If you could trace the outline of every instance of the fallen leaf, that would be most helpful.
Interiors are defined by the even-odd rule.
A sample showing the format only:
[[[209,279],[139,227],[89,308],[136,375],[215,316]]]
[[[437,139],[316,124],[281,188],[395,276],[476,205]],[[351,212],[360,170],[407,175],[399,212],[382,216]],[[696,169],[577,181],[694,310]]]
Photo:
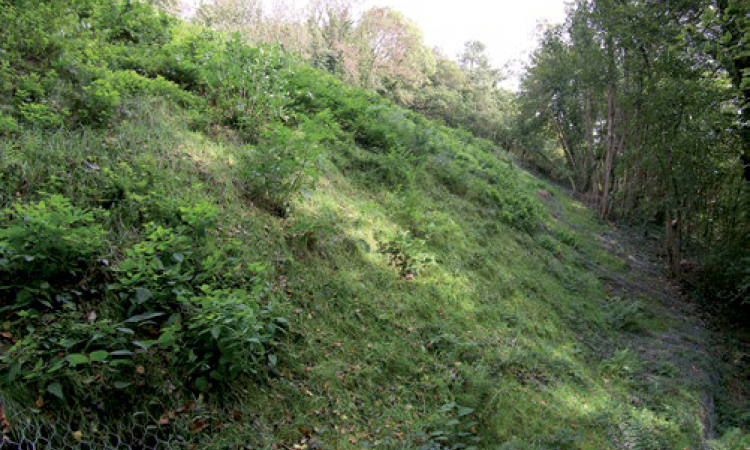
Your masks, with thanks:
[[[44,401],[42,395],[39,395],[39,396],[35,403],[37,407],[41,409],[44,405]]]
[[[81,441],[82,439],[82,432],[80,431],[76,431],[72,433],[73,438],[78,441]]]
[[[142,375],[145,374],[145,368],[142,366],[137,366],[135,370],[136,374]]]
[[[11,428],[10,423],[7,418],[5,413],[3,404],[1,402],[0,404],[0,427],[2,427],[4,436],[5,434],[10,434]]]
[[[194,433],[199,433],[206,429],[208,425],[207,424],[204,420],[200,419],[196,419],[191,425],[191,431]]]

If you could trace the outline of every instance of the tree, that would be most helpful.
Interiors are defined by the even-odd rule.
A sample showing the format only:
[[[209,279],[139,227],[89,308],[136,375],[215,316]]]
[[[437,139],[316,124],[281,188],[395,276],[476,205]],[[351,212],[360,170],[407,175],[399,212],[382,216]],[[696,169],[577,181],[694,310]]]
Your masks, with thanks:
[[[350,81],[355,81],[357,77],[358,56],[355,35],[356,23],[352,4],[345,0],[316,0],[311,3],[308,10],[307,27],[311,37],[309,54],[313,65]]]
[[[378,8],[370,8],[362,15],[357,28],[358,37],[361,47],[361,57],[359,69],[360,85],[386,93],[406,104],[411,103],[411,95],[426,82],[428,76],[434,65],[431,53],[425,48],[421,32],[415,24],[398,12],[390,8]]]
[[[523,81],[519,123],[537,123],[551,130],[565,159],[573,188],[594,200],[603,218],[627,218],[644,221],[657,217],[665,223],[665,252],[670,270],[676,276],[686,251],[714,246],[722,239],[734,242],[747,230],[742,220],[743,189],[738,187],[743,168],[736,154],[746,154],[733,124],[737,116],[731,114],[731,105],[741,105],[745,100],[736,87],[744,78],[737,76],[736,66],[744,64],[742,51],[723,59],[710,51],[712,12],[720,9],[710,0],[689,3],[627,0],[578,0],[564,25],[547,30]],[[722,64],[731,69],[728,74],[720,70]],[[724,11],[733,11],[730,0]],[[731,39],[726,38],[723,45],[731,45]]]

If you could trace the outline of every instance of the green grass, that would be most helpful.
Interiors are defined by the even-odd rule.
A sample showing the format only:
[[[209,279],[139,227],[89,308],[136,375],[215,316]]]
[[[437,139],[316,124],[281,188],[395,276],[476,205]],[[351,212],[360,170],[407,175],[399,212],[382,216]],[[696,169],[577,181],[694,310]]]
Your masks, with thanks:
[[[180,111],[158,103],[145,106],[138,119],[126,121],[111,131],[87,131],[83,139],[66,132],[50,133],[26,132],[22,139],[4,144],[4,168],[23,168],[18,199],[35,199],[41,191],[61,192],[87,208],[112,200],[105,194],[114,185],[139,194],[126,196],[108,218],[113,253],[142,238],[141,220],[172,220],[179,207],[203,199],[221,208],[216,231],[239,238],[238,257],[266,263],[276,271],[268,276],[288,318],[290,334],[282,343],[275,374],[262,384],[239,380],[217,392],[202,394],[204,402],[222,407],[208,416],[223,427],[195,437],[206,446],[245,441],[264,448],[276,443],[292,444],[304,441],[306,432],[330,448],[360,448],[368,444],[385,448],[447,448],[460,443],[492,449],[505,442],[507,448],[617,448],[617,442],[658,437],[671,445],[694,446],[701,440],[697,391],[676,397],[643,385],[635,368],[617,358],[614,345],[624,333],[652,328],[647,324],[633,330],[629,321],[618,329],[622,314],[612,316],[608,295],[583,261],[613,266],[612,259],[589,246],[592,235],[568,227],[568,221],[587,231],[600,229],[589,213],[558,192],[565,211],[559,220],[546,219],[551,230],[565,229],[580,244],[574,248],[541,231],[529,234],[487,217],[475,203],[444,188],[427,170],[418,174],[412,187],[397,189],[368,185],[368,172],[344,171],[328,160],[316,189],[295,199],[292,214],[285,220],[253,207],[236,190],[229,175],[243,148],[220,134],[214,137],[190,131]],[[425,234],[426,249],[438,262],[410,280],[402,277],[377,246],[403,229]],[[165,414],[177,407],[168,398],[161,400]],[[252,418],[248,425],[234,420],[235,416]],[[537,189],[533,180],[521,189]],[[90,171],[86,163],[96,164],[100,170]],[[91,305],[99,311],[107,310],[105,305]]]

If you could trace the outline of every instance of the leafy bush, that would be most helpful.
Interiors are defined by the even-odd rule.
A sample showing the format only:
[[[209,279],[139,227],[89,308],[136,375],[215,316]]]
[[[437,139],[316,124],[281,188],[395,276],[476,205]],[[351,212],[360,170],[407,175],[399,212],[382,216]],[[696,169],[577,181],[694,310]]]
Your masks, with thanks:
[[[0,42],[4,42],[2,47],[12,53],[10,59],[16,64],[22,64],[27,61],[39,61],[56,56],[63,49],[64,41],[60,35],[61,31],[75,22],[73,12],[67,2],[39,2],[27,0],[23,1],[2,1],[0,11],[0,23],[13,25],[0,27]]]
[[[0,231],[0,268],[5,286],[13,286],[21,279],[50,281],[65,274],[77,273],[91,266],[97,256],[101,256],[105,249],[107,233],[95,219],[106,215],[104,211],[96,212],[77,208],[65,197],[58,195],[51,195],[44,200],[29,204],[18,204],[2,211],[6,216],[5,225]]]
[[[113,1],[101,4],[97,11],[98,21],[106,31],[107,38],[114,41],[121,41],[133,44],[152,45],[163,45],[169,39],[171,27],[175,20],[162,11],[145,2],[135,1]]]
[[[459,406],[452,402],[441,406],[438,410],[440,417],[427,431],[416,436],[416,441],[420,444],[416,448],[420,450],[476,450],[478,444],[483,440],[476,434],[478,423],[469,417],[475,412],[472,408]]]
[[[82,104],[79,108],[79,112],[86,123],[101,125],[109,122],[116,112],[116,109],[120,106],[122,98],[120,93],[107,79],[98,79],[83,88],[83,98]]]
[[[261,144],[244,155],[238,166],[238,182],[241,191],[264,207],[276,213],[280,216],[285,216],[292,195],[304,187],[309,188],[313,186],[319,174],[318,164],[323,142],[335,140],[335,125],[329,112],[325,111],[309,119],[305,119],[296,129],[275,125],[265,132]]]
[[[580,241],[580,237],[575,233],[566,228],[560,228],[562,229],[556,230],[554,234],[557,240],[570,247],[576,249],[580,249],[581,245]]]
[[[559,242],[553,237],[547,234],[545,234],[538,237],[536,241],[538,245],[552,253],[556,255],[561,254],[561,247]]]
[[[14,117],[5,115],[0,112],[0,136],[10,136],[15,134],[20,131],[20,127],[18,123]]]
[[[419,275],[427,268],[437,263],[432,255],[424,251],[426,240],[413,237],[408,231],[404,232],[399,232],[393,239],[386,242],[381,242],[379,252],[384,254],[389,258],[389,263],[397,268],[401,276],[407,278],[413,278]]]
[[[202,73],[206,79],[208,95],[220,116],[220,121],[232,126],[241,132],[247,140],[256,141],[269,125],[286,118],[286,109],[290,103],[287,73],[290,68],[290,61],[278,50],[263,47],[255,48],[248,46],[239,35],[234,35],[220,52],[215,53],[206,64]]]
[[[178,230],[152,224],[147,225],[148,232],[146,239],[125,250],[125,259],[114,269],[118,275],[120,298],[128,303],[127,316],[139,312],[166,311],[177,307],[181,298],[192,295],[192,285],[195,275],[196,260],[193,249],[193,241]]]
[[[734,428],[725,432],[720,438],[709,442],[709,446],[711,450],[746,450],[750,445],[750,434],[738,428]]]
[[[631,301],[619,298],[615,298],[609,303],[605,317],[608,324],[611,328],[622,331],[637,332],[642,331],[646,329],[646,317],[643,304],[639,301]]]
[[[620,376],[624,375],[628,377],[632,376],[642,369],[642,365],[637,356],[628,349],[626,348],[618,350],[609,358],[601,362],[599,365],[600,370],[604,373],[608,375]]]
[[[543,217],[542,210],[537,201],[527,194],[521,192],[517,189],[511,190],[499,190],[489,185],[480,196],[481,201],[492,208],[497,208],[497,212],[493,211],[501,221],[516,228],[529,232],[534,231]]]
[[[8,351],[0,355],[0,370],[4,375],[0,379],[0,383],[13,385],[21,382],[38,386],[41,392],[61,400],[88,400],[95,401],[108,398],[107,391],[113,388],[122,389],[130,385],[133,380],[131,375],[137,360],[142,360],[148,350],[148,344],[134,345],[139,343],[134,330],[136,323],[132,321],[117,323],[107,320],[96,320],[90,313],[87,319],[83,313],[69,312],[59,314],[53,319],[32,310],[19,311],[25,333]],[[128,367],[127,371],[121,370]]]
[[[24,103],[17,107],[18,113],[24,123],[46,129],[51,129],[60,128],[64,126],[68,111],[64,109],[61,111],[56,111],[51,105],[36,103]]]
[[[190,299],[186,341],[189,349],[189,355],[186,362],[192,367],[191,372],[196,378],[195,384],[201,391],[208,387],[208,378],[220,382],[231,381],[241,374],[257,374],[277,364],[278,356],[272,351],[277,339],[286,329],[286,320],[281,317],[275,317],[276,307],[272,304],[263,305],[261,301],[267,294],[265,286],[256,279],[255,290],[250,292],[244,289],[215,289],[205,285],[201,287],[201,292]]]

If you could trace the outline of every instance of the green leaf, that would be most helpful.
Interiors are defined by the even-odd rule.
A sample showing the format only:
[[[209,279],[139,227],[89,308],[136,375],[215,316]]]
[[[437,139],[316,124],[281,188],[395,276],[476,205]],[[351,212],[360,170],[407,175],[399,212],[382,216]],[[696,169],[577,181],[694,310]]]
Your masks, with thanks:
[[[129,382],[116,382],[115,381],[114,386],[116,389],[122,389],[126,388],[132,384]]]
[[[11,368],[8,375],[10,383],[11,382],[13,382],[23,366],[19,363],[15,363]]]
[[[104,361],[109,357],[109,353],[107,351],[99,350],[100,351],[95,351],[93,352],[89,355],[91,362],[100,362]]]
[[[61,385],[58,383],[51,383],[53,384],[49,384],[46,388],[47,392],[48,392],[54,395],[64,401],[64,397]]]
[[[85,355],[81,354],[71,354],[66,357],[66,359],[70,364],[71,366],[75,366],[81,364],[86,364],[90,362],[89,358]]]
[[[157,312],[153,313],[148,313],[140,315],[133,316],[126,320],[125,319],[125,323],[136,323],[145,321],[158,317],[165,315],[165,313]]]
[[[452,402],[441,406],[438,411],[443,413],[448,412],[456,407],[456,403]]]
[[[142,349],[147,350],[156,342],[153,340],[149,340],[147,341],[133,341],[132,344],[142,348]]]
[[[202,392],[206,391],[208,387],[208,382],[206,378],[204,377],[200,377],[195,380],[195,385],[198,390]]]
[[[275,367],[277,364],[277,356],[273,354],[270,354],[268,357],[269,362],[271,366],[271,367]]]
[[[474,412],[474,409],[466,407],[459,407],[457,410],[458,417],[459,416],[465,416],[470,414]]]
[[[148,289],[142,288],[137,288],[136,291],[136,301],[139,305],[144,303],[153,297],[153,296],[152,292]]]

